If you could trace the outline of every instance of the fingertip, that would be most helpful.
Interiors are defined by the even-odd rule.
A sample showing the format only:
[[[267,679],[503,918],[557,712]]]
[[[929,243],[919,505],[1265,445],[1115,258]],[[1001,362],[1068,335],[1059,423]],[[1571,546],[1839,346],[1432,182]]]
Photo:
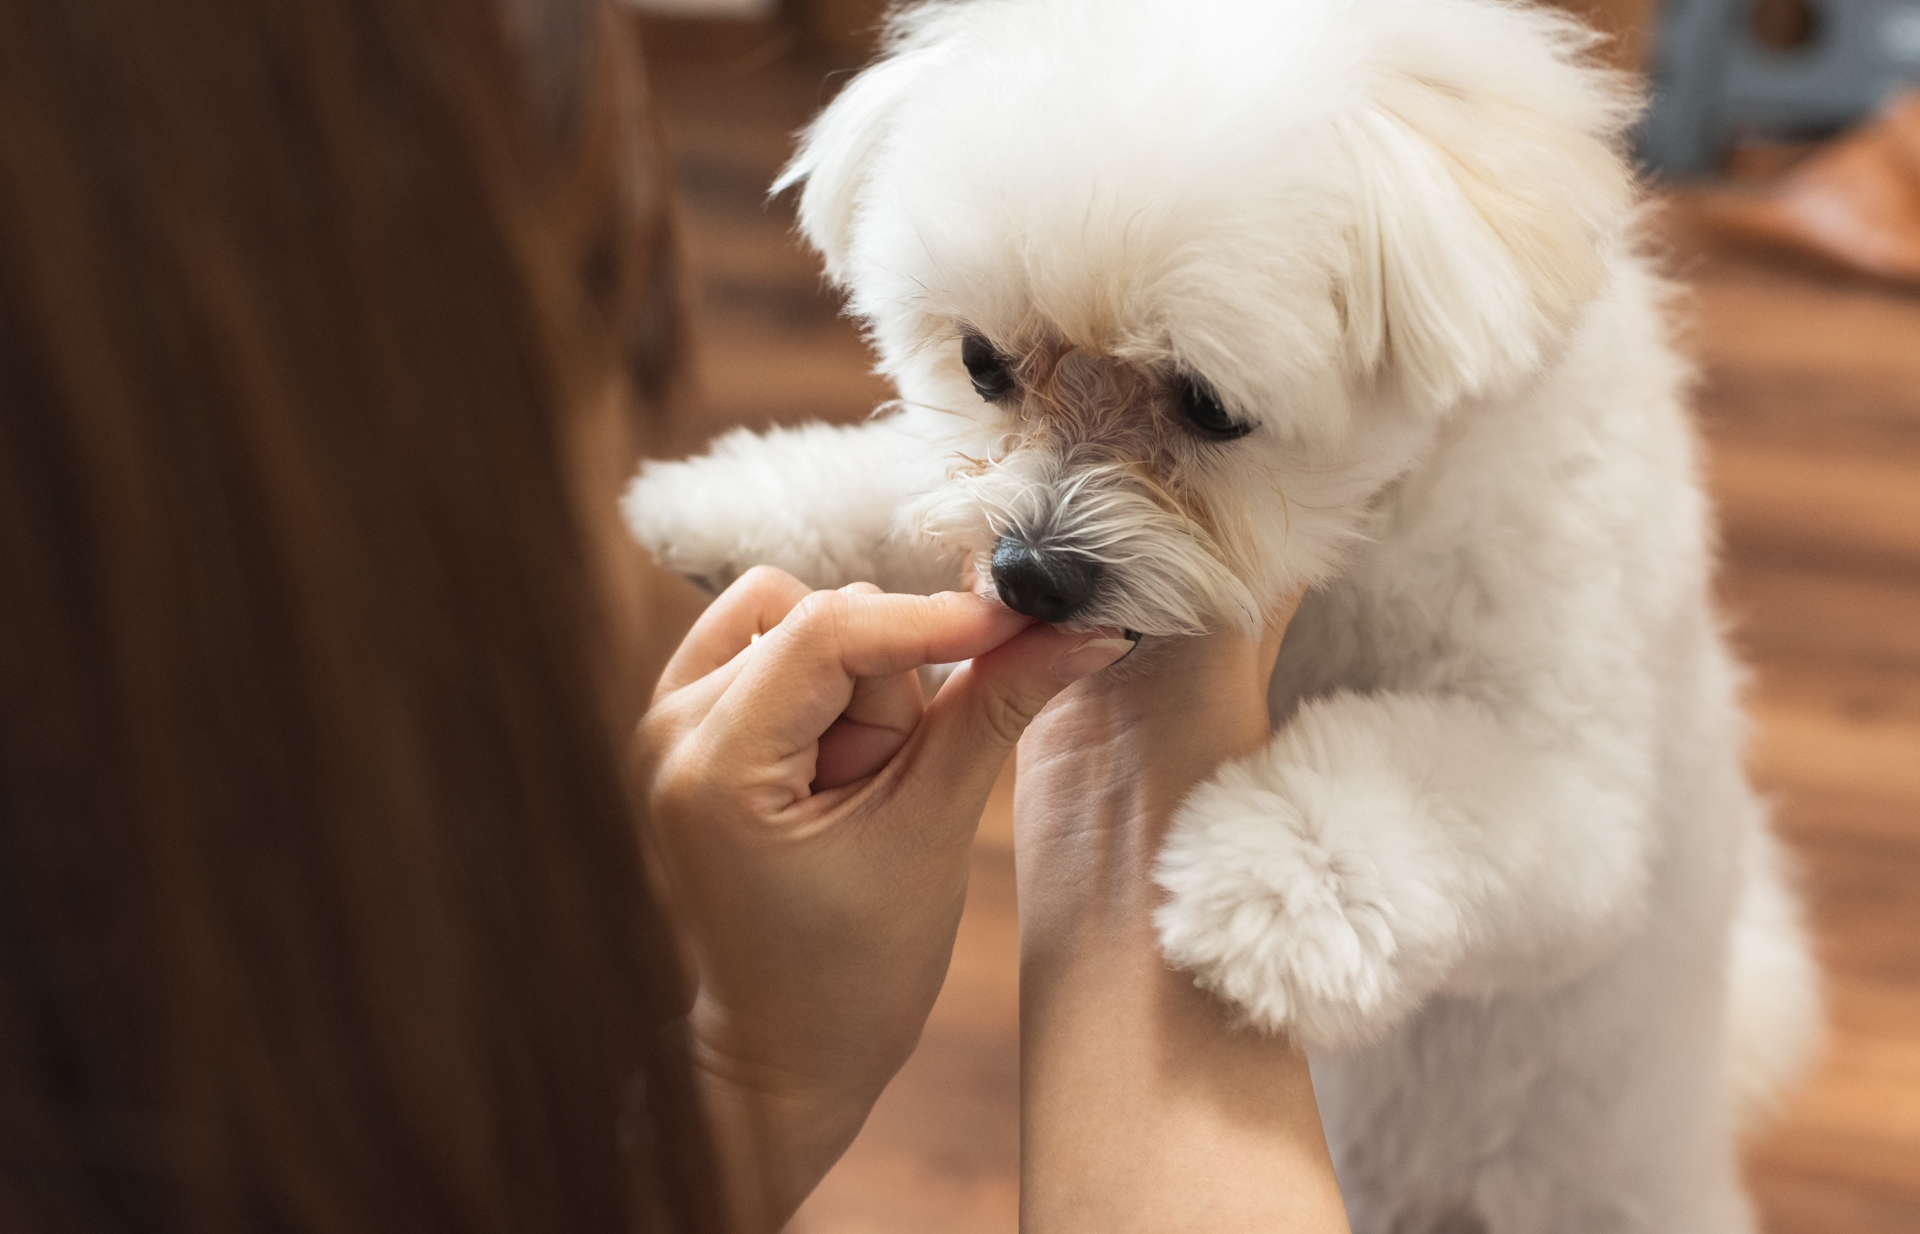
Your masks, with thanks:
[[[1035,624],[1033,619],[969,591],[949,591],[914,597],[917,609],[915,617],[930,649],[938,652],[930,662],[947,662],[975,658],[997,649]]]
[[[972,609],[1005,609],[1005,606],[990,598],[971,590],[946,590],[929,594],[928,599],[937,603]]]
[[[1138,644],[1140,635],[1116,630],[1109,632],[1097,632],[1068,649],[1054,662],[1053,673],[1063,685],[1069,685],[1110,667],[1133,652]]]
[[[1130,655],[1138,644],[1138,637],[1122,630],[1075,631],[1037,622],[975,661],[973,689],[985,689],[1014,703],[1014,710],[1030,719],[1058,693],[1078,681],[1091,677]]]
[[[972,591],[948,591],[935,594],[928,599],[938,607],[958,617],[987,622],[1016,632],[1038,623],[1032,617],[1016,612],[997,600]]]
[[[925,757],[947,769],[943,773],[960,779],[1011,750],[1033,718],[1062,687],[1046,670],[1059,655],[1060,632],[1037,622],[970,660],[948,679],[927,709]]]

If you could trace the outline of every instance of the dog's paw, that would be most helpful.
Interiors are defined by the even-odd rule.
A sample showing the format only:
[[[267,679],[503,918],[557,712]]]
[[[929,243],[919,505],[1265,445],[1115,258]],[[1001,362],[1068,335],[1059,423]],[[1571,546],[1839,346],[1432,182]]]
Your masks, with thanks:
[[[1356,800],[1312,770],[1277,763],[1271,750],[1227,767],[1184,803],[1157,864],[1156,881],[1169,896],[1155,916],[1163,953],[1173,966],[1193,973],[1198,984],[1231,1003],[1255,1026],[1317,1047],[1343,1047],[1375,1038],[1399,1020],[1425,993],[1411,977],[1422,968],[1409,919],[1451,914],[1437,897],[1416,889],[1409,905],[1404,882],[1381,865],[1396,855],[1374,852],[1364,839],[1376,829],[1333,825],[1355,812],[1397,809],[1392,799]]]
[[[775,566],[811,588],[835,588],[857,581],[873,582],[891,590],[919,590],[934,572],[956,573],[936,550],[896,537],[901,466],[896,459],[890,420],[851,427],[812,425],[755,433],[738,429],[713,440],[709,453],[688,460],[645,464],[622,498],[622,512],[635,537],[661,565],[717,593],[754,566]]]
[[[621,499],[621,510],[631,533],[662,568],[683,576],[715,596],[757,562],[742,559],[747,530],[717,505],[715,477],[698,460],[682,463],[651,463],[644,467]]]

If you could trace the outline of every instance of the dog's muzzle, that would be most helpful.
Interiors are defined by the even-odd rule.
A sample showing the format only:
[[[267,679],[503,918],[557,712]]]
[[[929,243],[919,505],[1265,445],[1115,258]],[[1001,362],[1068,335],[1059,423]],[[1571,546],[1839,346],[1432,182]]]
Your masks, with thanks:
[[[1015,611],[1048,623],[1066,622],[1090,603],[1101,579],[1101,563],[1073,553],[1041,548],[1007,535],[998,541],[992,560],[992,575],[1001,601]]]

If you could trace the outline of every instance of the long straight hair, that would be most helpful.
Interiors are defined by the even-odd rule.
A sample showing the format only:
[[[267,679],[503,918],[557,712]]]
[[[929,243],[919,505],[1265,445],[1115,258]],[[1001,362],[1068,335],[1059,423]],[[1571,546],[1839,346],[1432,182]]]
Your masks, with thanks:
[[[669,928],[648,896],[604,694],[609,650],[565,451],[569,420],[623,359],[650,391],[666,385],[675,343],[658,177],[643,164],[645,102],[625,83],[616,20],[595,0],[176,0],[0,0],[0,1227],[10,1231],[588,1231],[716,1228],[715,1195],[683,1050],[669,1027],[684,1010]]]

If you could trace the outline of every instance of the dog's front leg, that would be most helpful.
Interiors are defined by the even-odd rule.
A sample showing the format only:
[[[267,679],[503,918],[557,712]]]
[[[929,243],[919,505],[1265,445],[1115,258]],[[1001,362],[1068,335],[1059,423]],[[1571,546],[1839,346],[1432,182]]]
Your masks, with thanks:
[[[1167,959],[1246,1012],[1254,1023],[1315,1046],[1341,1046],[1376,1037],[1436,990],[1454,984],[1481,990],[1563,976],[1604,953],[1638,920],[1644,903],[1650,846],[1645,798],[1651,763],[1628,741],[1544,737],[1537,713],[1498,712],[1484,702],[1457,696],[1341,693],[1306,704],[1263,751],[1226,767],[1182,804],[1156,873],[1169,897],[1156,918]]]
[[[912,498],[941,481],[945,457],[940,445],[916,431],[908,416],[896,414],[852,426],[807,425],[758,433],[738,429],[715,440],[707,454],[685,461],[646,464],[623,498],[623,510],[635,536],[663,566],[717,592],[754,565],[775,565],[813,588],[834,588],[858,581],[874,582],[889,591],[930,592],[956,586],[959,566],[918,535],[902,513]]]

